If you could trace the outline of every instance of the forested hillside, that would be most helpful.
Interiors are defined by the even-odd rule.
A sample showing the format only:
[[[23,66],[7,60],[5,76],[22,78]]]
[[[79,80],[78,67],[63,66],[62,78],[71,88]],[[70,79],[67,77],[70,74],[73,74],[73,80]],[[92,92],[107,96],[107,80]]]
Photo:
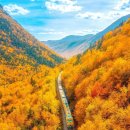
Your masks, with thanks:
[[[124,23],[118,24],[121,26],[116,29],[108,33],[98,41],[82,55],[75,56],[64,64],[60,65],[58,63],[62,63],[63,59],[50,49],[36,39],[24,29],[4,11],[0,5],[0,130],[62,130],[64,124],[69,125],[66,123],[73,123],[72,117],[70,118],[71,113],[69,109],[68,101],[69,101],[75,121],[75,128],[79,130],[130,130],[130,20]],[[59,88],[63,86],[66,90],[64,95],[64,88],[60,95],[63,99],[60,105],[60,96],[58,100],[58,96],[55,89],[57,88],[56,80],[62,69],[63,70],[62,77],[62,85],[60,79]],[[63,117],[66,118],[62,124],[61,122]],[[60,108],[62,109],[63,114],[61,117]],[[69,45],[69,47],[72,47],[77,44]],[[67,102],[65,93],[69,99]],[[64,112],[67,112],[66,116]]]
[[[60,129],[61,125],[60,117],[59,112],[59,102],[56,96],[56,86],[55,82],[58,73],[58,69],[54,69],[50,68],[62,62],[63,59],[37,40],[25,30],[15,21],[0,7],[0,129],[3,130],[53,130]]]
[[[70,100],[71,106],[75,120],[78,130],[129,130],[130,126],[130,68],[130,19],[120,27],[115,30],[108,33],[100,40],[97,42],[95,47],[88,51],[84,54],[73,58],[65,65],[62,78],[67,93]]]
[[[59,102],[56,98],[55,83],[55,79],[58,73],[57,69],[53,70],[45,66],[40,66],[36,68],[29,66],[16,66],[18,67],[0,65],[0,129],[3,130],[55,130],[59,128],[60,128],[59,107]]]
[[[31,65],[35,66],[41,64],[47,65],[48,66],[53,67],[59,63],[61,63],[63,59],[47,47],[36,39],[19,25],[19,24],[10,17],[1,7],[0,10],[0,60],[2,64],[13,65]]]

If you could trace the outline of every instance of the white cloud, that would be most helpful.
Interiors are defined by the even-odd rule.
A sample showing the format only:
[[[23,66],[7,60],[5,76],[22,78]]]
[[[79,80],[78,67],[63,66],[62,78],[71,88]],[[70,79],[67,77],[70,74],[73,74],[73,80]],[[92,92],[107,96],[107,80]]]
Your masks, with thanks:
[[[77,5],[77,1],[75,0],[47,0],[45,3],[46,6],[48,10],[52,10],[59,11],[63,13],[72,12],[80,11],[82,8],[82,7]]]
[[[112,18],[119,18],[128,14],[130,13],[126,11],[112,11],[108,13],[109,19]]]
[[[95,20],[102,19],[102,20],[107,19],[115,19],[119,18],[128,14],[130,14],[130,0],[120,0],[112,10],[107,12],[108,13],[104,12],[81,12],[76,15],[77,17],[85,19],[91,19]]]
[[[78,31],[77,30],[76,35],[82,35],[91,34],[95,34],[101,31],[103,29],[86,29],[84,30]]]
[[[25,15],[29,13],[29,10],[26,9],[22,7],[15,4],[8,4],[10,5],[6,5],[3,7],[5,11],[6,10],[10,15]]]
[[[130,8],[130,0],[120,0],[114,9],[117,10],[126,10]]]
[[[79,13],[78,12],[77,17],[81,18],[90,19],[96,20],[97,19],[101,19],[103,17],[103,13],[100,13],[96,12],[98,13],[92,12],[83,12],[85,13],[81,12],[83,13]]]
[[[47,34],[52,35],[58,35],[63,34],[65,33],[60,31],[56,31],[53,29],[47,29],[43,31],[36,34],[43,35]]]
[[[120,0],[114,8],[113,11],[112,11],[108,14],[112,17],[121,17],[125,15],[130,14],[130,0]]]

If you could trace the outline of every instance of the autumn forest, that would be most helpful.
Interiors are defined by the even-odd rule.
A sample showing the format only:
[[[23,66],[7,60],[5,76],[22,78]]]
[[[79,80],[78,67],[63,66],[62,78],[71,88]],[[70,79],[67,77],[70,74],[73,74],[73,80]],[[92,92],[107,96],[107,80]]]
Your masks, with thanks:
[[[69,103],[70,108],[74,121],[74,130],[130,130],[130,18],[115,29],[108,32],[103,37],[81,54],[74,56],[68,60],[67,60],[52,50],[29,33],[19,24],[4,10],[0,8],[0,130],[63,130],[63,122],[61,113],[62,105],[57,94],[57,79],[60,72],[62,71],[61,79],[64,90]]]

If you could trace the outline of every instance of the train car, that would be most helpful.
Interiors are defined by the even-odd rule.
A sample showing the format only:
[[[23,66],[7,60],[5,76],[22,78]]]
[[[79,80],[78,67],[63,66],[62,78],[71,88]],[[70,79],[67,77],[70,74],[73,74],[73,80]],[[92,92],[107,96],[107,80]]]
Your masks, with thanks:
[[[59,90],[61,98],[62,101],[62,98],[66,98],[66,97],[63,90]]]
[[[61,85],[61,79],[59,79],[58,82],[59,85]]]
[[[58,85],[61,85],[61,74],[58,78]]]
[[[64,110],[66,116],[66,120],[67,126],[69,130],[73,130],[74,128],[74,123],[73,118],[71,114],[71,113],[67,99],[65,98],[63,99],[62,97],[62,101]]]
[[[59,86],[59,90],[63,90],[62,86],[60,84]]]
[[[62,105],[63,107],[66,120],[66,123],[68,130],[74,130],[74,124],[73,117],[72,117],[68,102],[65,94],[63,89],[61,79],[61,75],[59,75],[58,80],[58,87],[61,100]]]
[[[67,126],[69,130],[73,130],[74,128],[74,123],[73,118],[71,114],[72,113],[68,113],[67,112],[66,117]]]
[[[74,123],[73,118],[70,111],[69,106],[66,102],[64,104],[63,102],[64,113],[65,111],[66,122],[68,130],[73,130],[74,128]]]

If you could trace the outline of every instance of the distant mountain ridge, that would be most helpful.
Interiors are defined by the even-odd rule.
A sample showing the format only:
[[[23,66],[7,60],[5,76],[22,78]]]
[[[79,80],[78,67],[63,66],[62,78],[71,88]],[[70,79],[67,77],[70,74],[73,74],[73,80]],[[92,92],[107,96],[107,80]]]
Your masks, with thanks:
[[[62,62],[63,58],[62,58],[55,53],[55,52],[50,49],[45,45],[39,41],[29,33],[20,25],[14,20],[13,20],[9,14],[4,11],[2,6],[0,4],[0,57],[1,63],[9,65],[32,65],[34,66],[42,64],[52,67]]]
[[[86,41],[87,39],[87,41],[94,36],[91,34],[90,34],[85,36],[81,36],[71,35],[66,37],[60,40],[53,40],[55,41],[51,40],[53,41],[49,40],[50,41],[45,42],[50,48],[54,50],[58,53],[63,55],[64,57],[63,53],[68,53],[66,52],[70,50],[77,49],[75,48],[81,44],[81,43]]]
[[[88,41],[93,37],[93,34],[87,34],[89,35],[81,36],[71,35],[64,38],[60,40],[54,40],[44,41],[44,43],[52,49],[56,51],[58,53],[62,55],[62,56],[67,58],[73,55],[72,53],[74,52],[74,54],[78,54],[79,52],[78,53],[78,48],[76,47],[79,47],[83,42]]]
[[[113,23],[105,29],[102,31],[94,35],[93,34],[89,34],[84,36],[78,36],[74,35],[68,36],[62,39],[58,40],[53,40],[45,41],[45,44],[58,53],[64,57],[68,58],[78,54],[82,53],[91,46],[93,46],[95,42],[102,38],[106,33],[113,30],[118,27],[124,22],[128,20],[129,17],[130,19],[130,14],[128,15],[127,15],[123,17],[122,17]]]

